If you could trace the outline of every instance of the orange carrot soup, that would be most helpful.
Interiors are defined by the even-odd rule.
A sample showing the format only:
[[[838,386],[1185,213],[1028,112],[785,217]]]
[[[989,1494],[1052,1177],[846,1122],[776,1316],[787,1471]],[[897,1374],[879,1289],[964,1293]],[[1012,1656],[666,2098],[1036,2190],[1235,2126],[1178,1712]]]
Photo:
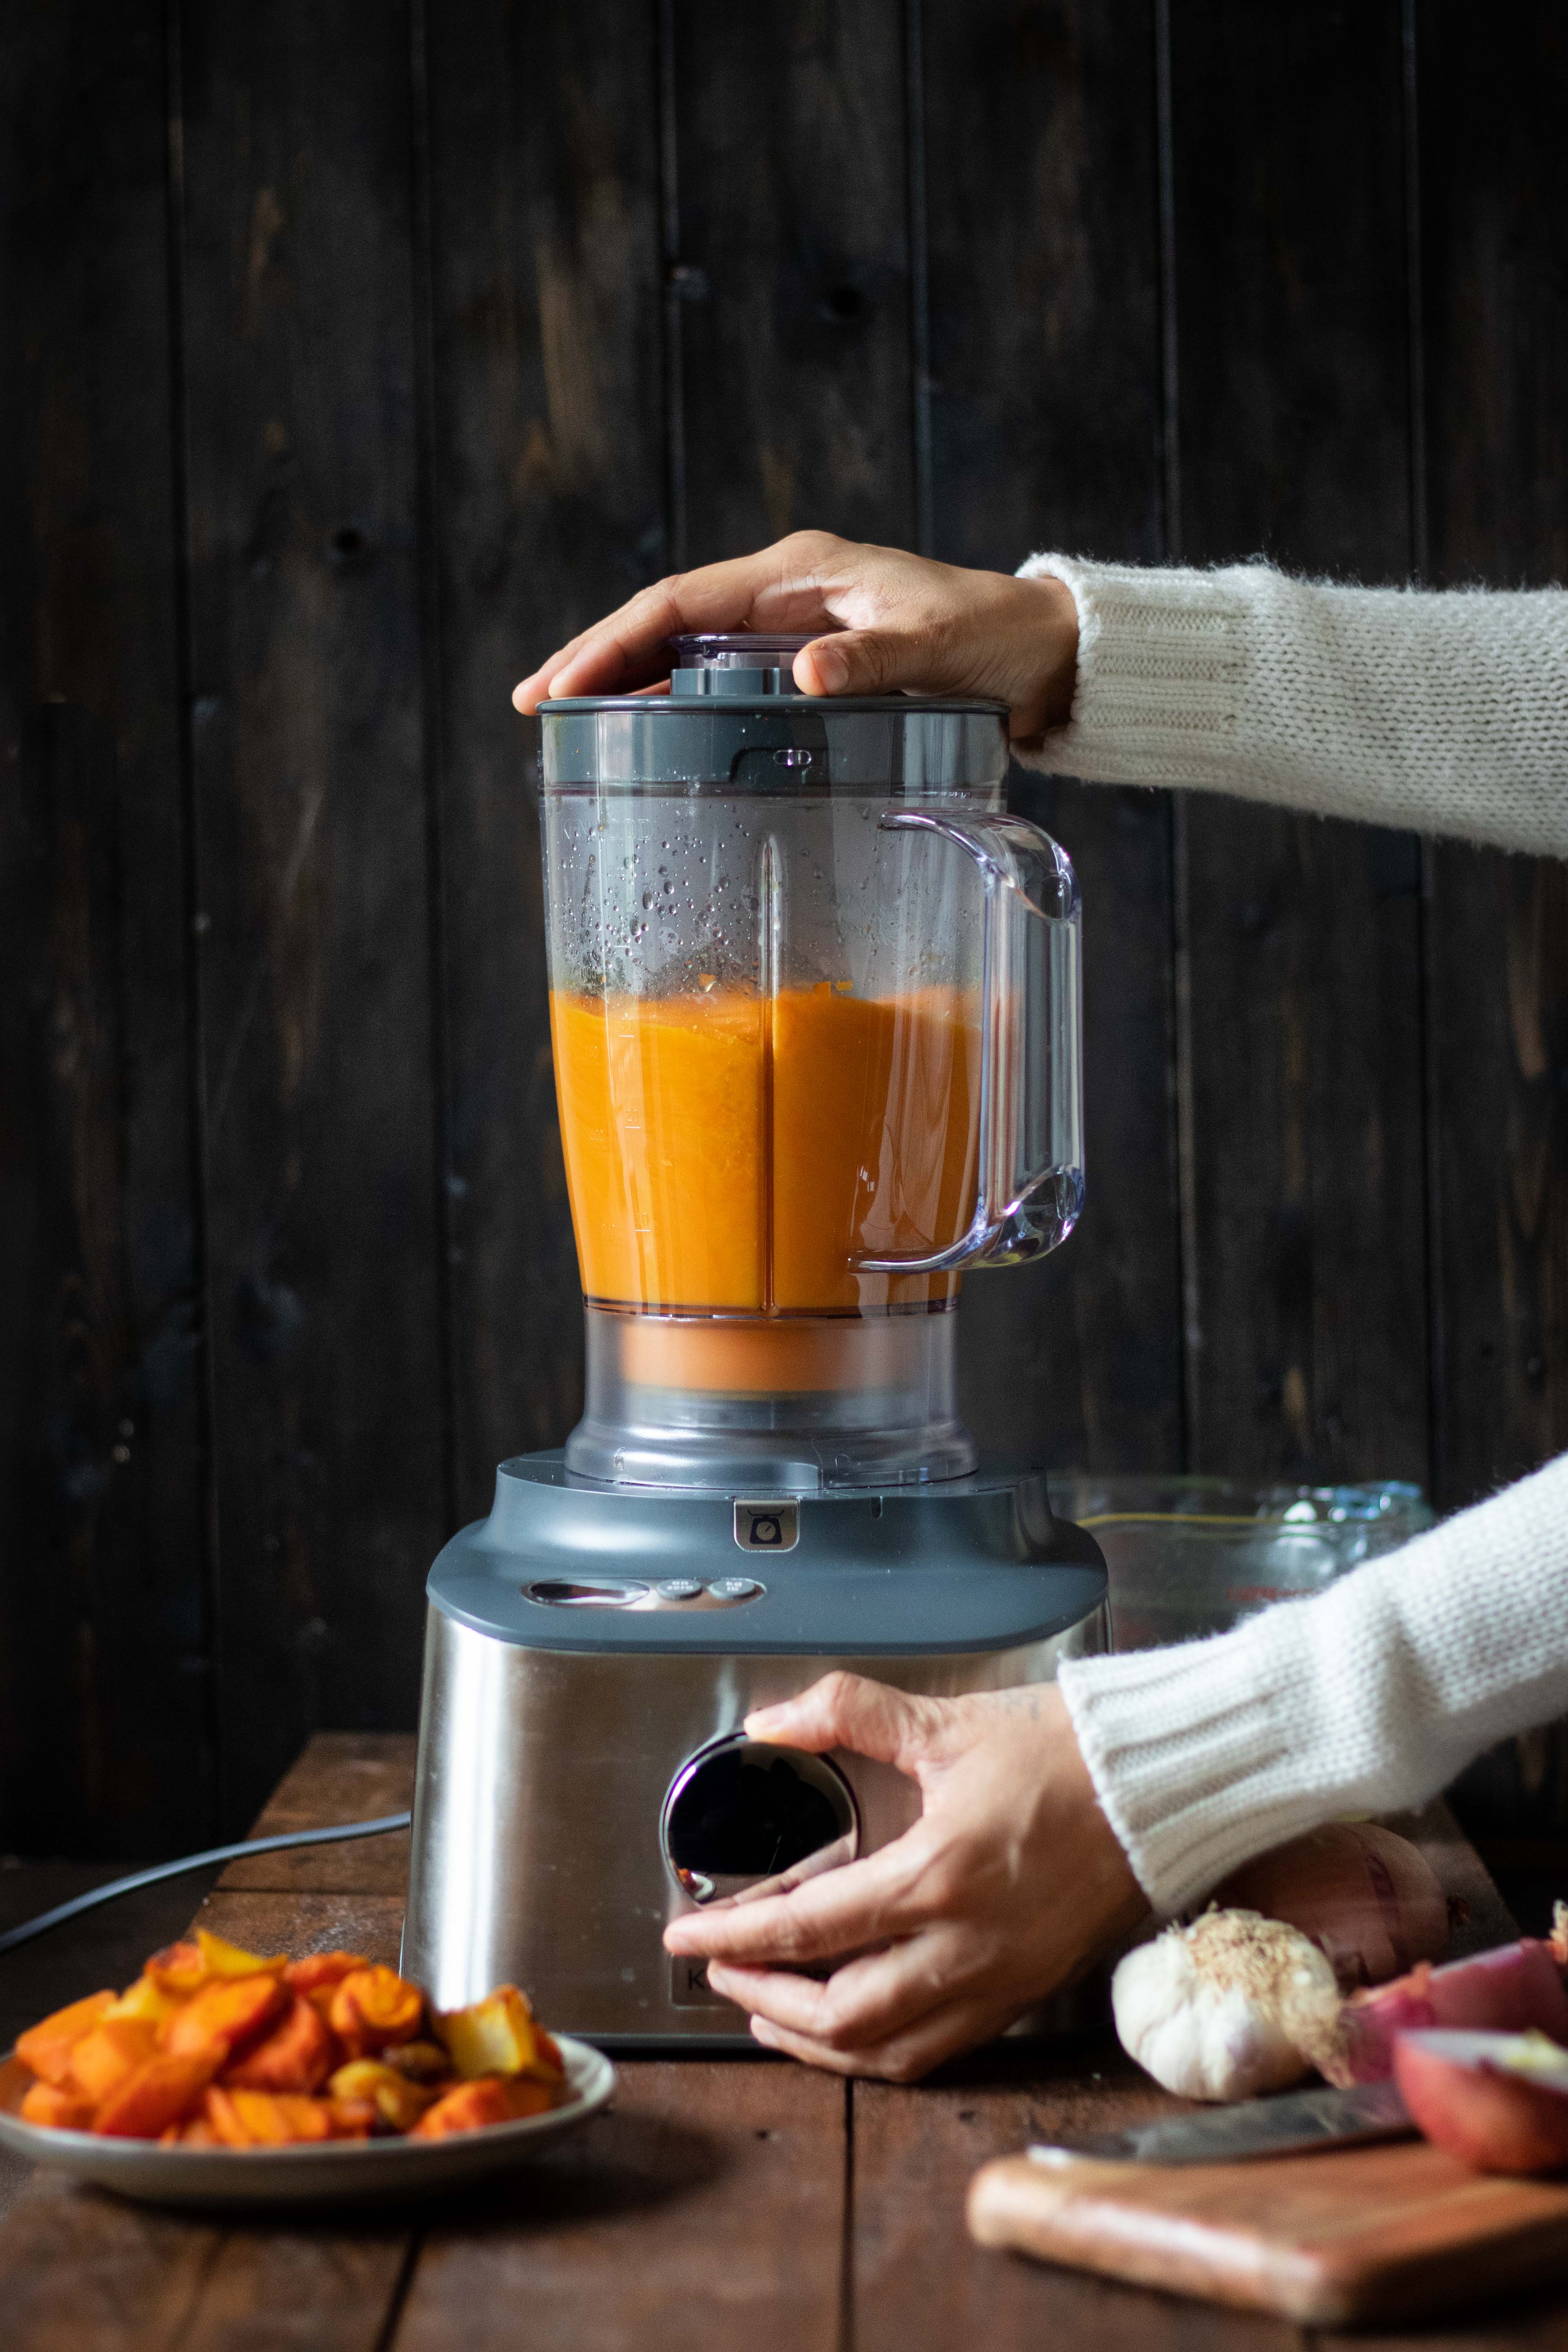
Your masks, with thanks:
[[[963,1232],[973,1208],[980,1037],[972,996],[942,989],[862,1000],[825,983],[768,996],[735,990],[661,998],[552,994],[552,1029],[567,1178],[584,1287],[590,1299],[627,1306],[733,1312],[842,1312],[949,1298],[955,1276],[890,1277],[856,1273],[855,1256],[944,1248]]]

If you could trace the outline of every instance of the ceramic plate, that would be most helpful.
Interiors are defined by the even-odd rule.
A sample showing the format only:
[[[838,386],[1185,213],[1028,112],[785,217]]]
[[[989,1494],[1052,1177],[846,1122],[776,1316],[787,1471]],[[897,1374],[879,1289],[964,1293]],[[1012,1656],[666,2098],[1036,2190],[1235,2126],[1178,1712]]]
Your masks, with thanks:
[[[484,2178],[526,2160],[604,2107],[615,2088],[615,2069],[602,2053],[571,2037],[557,2034],[572,2096],[563,2105],[540,2115],[432,2141],[397,2137],[240,2151],[183,2147],[43,2127],[22,2121],[17,2111],[34,2075],[14,2053],[0,2063],[0,2142],[29,2161],[60,2168],[77,2178],[137,2199],[180,2206],[298,2205],[363,2200],[378,2201],[436,2193]]]

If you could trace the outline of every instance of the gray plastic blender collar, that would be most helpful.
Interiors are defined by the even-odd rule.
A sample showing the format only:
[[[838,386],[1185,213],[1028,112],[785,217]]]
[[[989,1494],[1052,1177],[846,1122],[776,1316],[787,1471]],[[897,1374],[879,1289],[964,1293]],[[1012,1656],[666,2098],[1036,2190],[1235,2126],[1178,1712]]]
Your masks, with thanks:
[[[1107,1572],[1092,1537],[1052,1514],[1043,1473],[986,1466],[969,1476],[908,1487],[791,1496],[799,1512],[799,1541],[787,1554],[742,1553],[733,1539],[734,1496],[600,1485],[574,1478],[556,1452],[517,1457],[500,1465],[492,1515],[455,1536],[430,1570],[427,1597],[447,1617],[505,1643],[570,1652],[890,1656],[979,1653],[1047,1639],[1088,1617],[1105,1599]],[[553,1610],[529,1600],[524,1588],[540,1579],[716,1579],[743,1572],[763,1589],[743,1610],[639,1614],[628,1610]]]
[[[784,793],[848,786],[891,793],[929,792],[990,799],[1003,782],[1009,759],[1005,705],[918,702],[900,698],[856,701],[765,694],[751,698],[725,696],[578,698],[541,703],[543,781],[546,788],[620,789],[721,784]]]

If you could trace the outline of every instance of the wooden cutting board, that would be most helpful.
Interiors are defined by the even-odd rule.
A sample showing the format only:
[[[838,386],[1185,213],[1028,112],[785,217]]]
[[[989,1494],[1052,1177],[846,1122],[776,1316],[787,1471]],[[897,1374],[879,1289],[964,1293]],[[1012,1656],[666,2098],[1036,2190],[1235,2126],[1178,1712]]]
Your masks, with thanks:
[[[1326,2326],[1405,2319],[1501,2295],[1568,2274],[1568,2183],[1481,2176],[1426,2143],[1411,2142],[1227,2165],[1161,2167],[1077,2158],[1046,2166],[1022,2155],[990,2162],[972,2180],[967,2207],[970,2231],[978,2242],[1164,2290]]]

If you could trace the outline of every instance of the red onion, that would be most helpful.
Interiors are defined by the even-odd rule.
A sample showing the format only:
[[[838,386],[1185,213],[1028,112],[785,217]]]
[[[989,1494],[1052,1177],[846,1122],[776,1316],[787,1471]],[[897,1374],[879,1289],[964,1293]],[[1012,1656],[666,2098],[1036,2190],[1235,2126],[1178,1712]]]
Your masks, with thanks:
[[[1554,2170],[1568,2165],[1568,2052],[1537,2032],[1518,2034],[1479,2031],[1440,2030],[1402,2032],[1394,2043],[1393,2060],[1394,2078],[1413,2119],[1426,2138],[1483,2171],[1519,2174]]]
[[[1449,1938],[1449,1904],[1425,1855],[1410,1842],[1374,1823],[1335,1823],[1308,1833],[1247,1864],[1215,1891],[1218,1906],[1253,1910],[1298,1928],[1323,1949],[1342,1988],[1380,1984],[1446,1952]]]
[[[1342,2008],[1336,2046],[1332,2052],[1310,2053],[1330,2081],[1338,2084],[1386,2079],[1394,2071],[1394,2036],[1412,2030],[1475,2028],[1517,2032],[1533,2029],[1568,2044],[1568,1996],[1562,1973],[1568,1963],[1568,1911],[1559,1905],[1553,1933],[1549,1939],[1528,1938],[1435,1969],[1424,1963],[1393,1982],[1355,1995]]]

